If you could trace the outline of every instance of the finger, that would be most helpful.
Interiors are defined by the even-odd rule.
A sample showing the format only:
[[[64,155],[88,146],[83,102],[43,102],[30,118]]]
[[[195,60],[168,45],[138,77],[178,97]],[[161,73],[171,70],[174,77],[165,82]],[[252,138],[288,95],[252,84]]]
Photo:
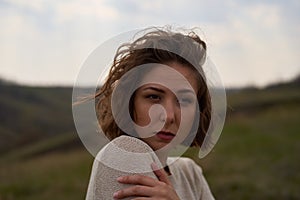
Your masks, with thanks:
[[[128,184],[142,185],[146,186],[153,187],[159,184],[161,182],[153,178],[146,176],[136,174],[138,175],[122,176],[117,178],[117,181],[121,183]]]
[[[153,162],[151,165],[151,167],[153,170],[155,174],[158,178],[161,181],[169,185],[171,184],[168,178],[167,174],[164,169],[159,169],[159,168],[156,163]]]
[[[154,196],[155,194],[155,189],[151,187],[139,185],[134,186],[130,187],[129,187],[118,191],[113,194],[113,197],[117,199],[122,199],[128,197],[135,197],[139,198],[146,197]]]

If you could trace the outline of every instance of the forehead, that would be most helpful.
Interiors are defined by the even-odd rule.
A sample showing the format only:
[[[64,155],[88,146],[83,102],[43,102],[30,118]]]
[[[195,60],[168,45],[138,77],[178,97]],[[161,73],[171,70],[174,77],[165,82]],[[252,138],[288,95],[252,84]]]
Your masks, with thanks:
[[[175,91],[185,89],[192,89],[196,94],[198,91],[198,86],[196,77],[194,73],[195,73],[190,67],[177,63],[168,63],[167,65],[161,64],[154,64],[151,68],[143,77],[141,81],[141,85],[152,83],[163,85],[171,90]]]

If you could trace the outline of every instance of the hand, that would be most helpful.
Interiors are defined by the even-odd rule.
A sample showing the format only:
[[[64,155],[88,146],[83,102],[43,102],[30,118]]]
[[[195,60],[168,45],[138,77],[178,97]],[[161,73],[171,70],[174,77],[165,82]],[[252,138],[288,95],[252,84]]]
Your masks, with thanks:
[[[136,200],[180,200],[174,189],[171,183],[168,179],[167,175],[164,169],[159,169],[154,162],[151,166],[158,180],[147,176],[141,175],[135,175],[119,177],[117,181],[124,184],[133,184],[136,186],[129,187],[115,192],[113,197],[116,199],[120,199],[128,197],[137,197],[133,199]]]

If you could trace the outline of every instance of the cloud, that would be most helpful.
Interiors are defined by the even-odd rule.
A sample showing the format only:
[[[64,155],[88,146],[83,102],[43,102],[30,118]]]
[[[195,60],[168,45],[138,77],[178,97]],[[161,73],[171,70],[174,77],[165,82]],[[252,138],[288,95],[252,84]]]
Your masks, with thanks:
[[[109,22],[118,19],[118,13],[114,8],[103,3],[103,1],[95,0],[90,1],[87,3],[86,1],[82,0],[77,0],[73,1],[59,1],[55,4],[56,18],[59,22],[59,23],[63,23],[66,21],[71,20],[75,20],[79,18],[93,18],[100,21]]]
[[[70,84],[74,81],[81,64],[88,55],[97,45],[113,36],[129,30],[156,25],[161,26],[167,24],[189,27],[197,26],[202,29],[209,48],[209,54],[218,67],[226,85],[243,85],[250,84],[263,85],[281,79],[285,80],[299,72],[298,56],[300,52],[299,2],[295,1],[250,1],[182,1],[178,0],[170,1],[153,0],[149,2],[143,2],[136,0],[112,1],[96,0],[89,1],[79,0],[68,1],[64,0],[48,0],[42,1],[36,0],[30,1],[13,0],[2,2],[0,9],[0,24],[3,28],[0,33],[0,66],[0,75],[23,82],[35,84],[44,83],[66,83]]]
[[[237,8],[235,13],[230,15],[226,23],[218,24],[208,24],[207,27],[212,43],[212,56],[216,58],[218,67],[225,78],[225,85],[247,85],[251,84],[256,85],[263,86],[271,82],[275,82],[279,80],[286,80],[292,77],[299,72],[299,65],[297,61],[297,55],[289,40],[288,36],[285,30],[286,25],[283,19],[281,7],[277,5],[269,5],[258,3],[246,6],[240,5],[235,5]]]
[[[0,33],[0,41],[1,45],[0,49],[1,59],[0,63],[1,67],[0,72],[3,76],[16,81],[31,84],[72,84],[82,63],[91,51],[98,44],[110,35],[111,33],[102,34],[101,29],[105,32],[104,26],[108,19],[114,20],[115,15],[112,9],[108,9],[104,6],[99,6],[96,2],[92,5],[84,7],[85,1],[76,1],[59,3],[52,1],[44,1],[44,4],[39,4],[25,3],[22,1],[11,1],[1,9],[3,15],[0,20],[0,26],[5,27]],[[104,13],[104,19],[101,18]]]

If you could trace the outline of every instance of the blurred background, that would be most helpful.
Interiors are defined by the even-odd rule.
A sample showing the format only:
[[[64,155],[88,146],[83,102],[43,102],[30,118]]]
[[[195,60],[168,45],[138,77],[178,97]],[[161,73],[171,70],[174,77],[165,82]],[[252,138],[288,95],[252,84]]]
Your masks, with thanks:
[[[15,0],[0,0],[0,182],[0,200],[77,199],[84,199],[90,174],[93,157],[86,150],[77,136],[72,117],[72,87],[83,62],[94,49],[103,42],[118,34],[138,28],[169,25],[188,28],[195,27],[200,28],[202,36],[207,43],[209,56],[216,65],[226,87],[228,100],[227,117],[223,133],[213,151],[207,156],[200,160],[195,157],[195,149],[190,149],[185,155],[193,158],[202,166],[212,191],[217,199],[300,199],[300,165],[299,156],[300,124],[300,66],[299,62],[300,48],[300,2],[296,0],[248,1],[241,0],[231,1],[218,1],[174,0],[170,1],[106,0],[33,0],[29,1]]]

